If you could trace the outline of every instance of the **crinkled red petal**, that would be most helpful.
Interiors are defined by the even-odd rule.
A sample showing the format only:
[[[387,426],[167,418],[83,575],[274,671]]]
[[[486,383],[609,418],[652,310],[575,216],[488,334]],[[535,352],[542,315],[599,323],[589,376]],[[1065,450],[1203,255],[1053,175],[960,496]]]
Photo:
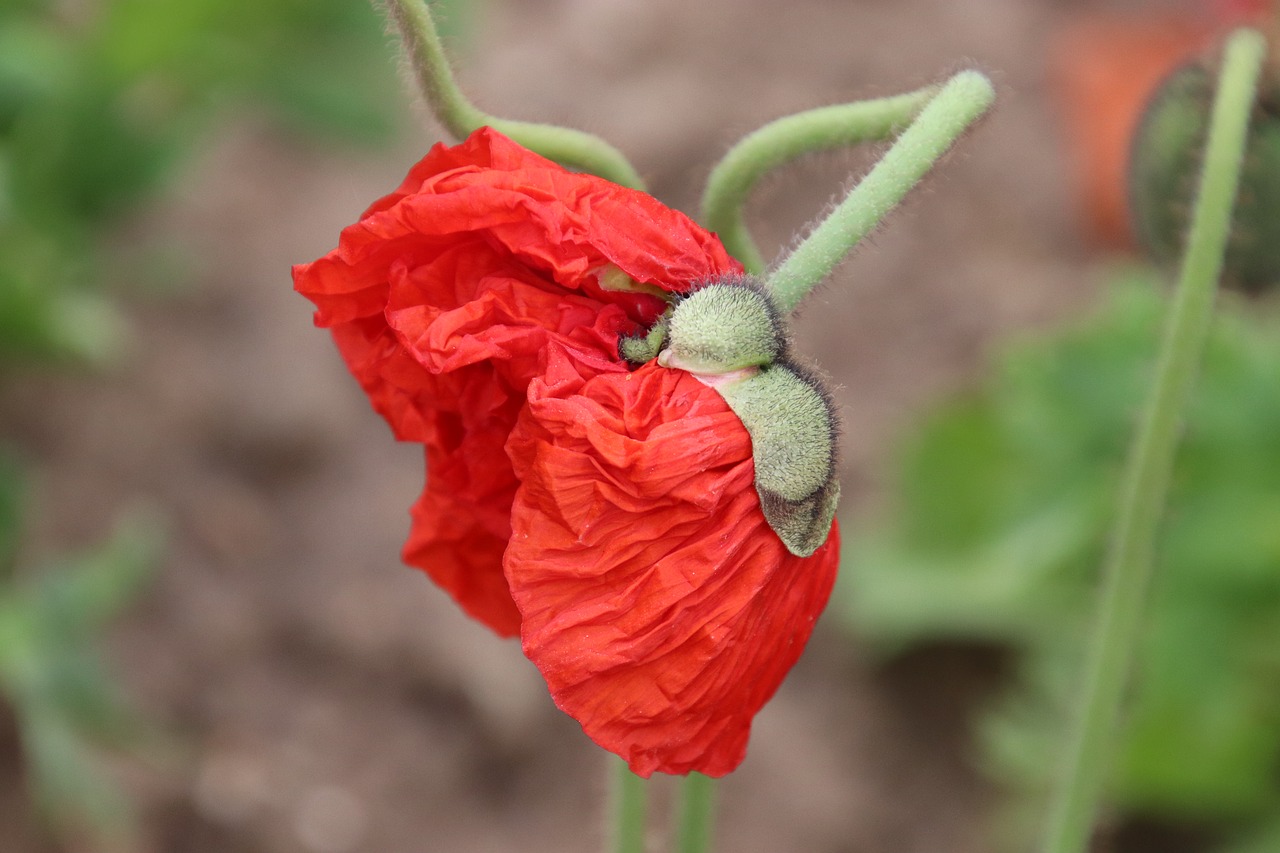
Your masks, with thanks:
[[[773,694],[801,652],[831,591],[838,559],[838,534],[834,524],[828,541],[808,559],[792,556],[764,519],[756,492],[749,434],[719,395],[685,372],[648,365],[632,373],[584,374],[573,355],[557,350],[545,377],[529,385],[529,402],[507,446],[520,484],[512,511],[513,536],[505,558],[507,579],[521,615],[524,653],[539,667],[558,706],[579,721],[592,740],[623,757],[637,774],[699,772],[719,777],[733,770],[744,757],[752,717]]]
[[[592,176],[572,173],[483,128],[458,147],[437,146],[411,171],[399,189],[372,205],[357,223],[344,230],[337,249],[315,262],[294,267],[295,288],[317,304],[316,324],[330,328],[350,369],[399,438],[426,444],[429,474],[404,554],[406,561],[427,571],[472,614],[501,633],[515,633],[519,619],[501,571],[501,544],[510,536],[509,517],[516,480],[502,448],[514,425],[530,381],[544,371],[547,350],[554,344],[575,354],[583,374],[617,368],[617,337],[655,319],[666,303],[651,294],[606,290],[600,283],[601,273],[617,266],[638,281],[667,291],[684,292],[700,279],[741,271],[713,235],[650,197]]]

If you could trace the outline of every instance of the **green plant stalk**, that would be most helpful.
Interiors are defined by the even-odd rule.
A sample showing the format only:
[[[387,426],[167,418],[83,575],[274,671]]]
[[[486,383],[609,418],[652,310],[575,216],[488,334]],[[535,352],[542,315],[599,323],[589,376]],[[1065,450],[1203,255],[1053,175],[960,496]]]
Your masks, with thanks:
[[[1220,277],[1256,85],[1266,46],[1260,33],[1242,29],[1228,40],[1213,109],[1198,197],[1177,286],[1160,349],[1154,384],[1132,445],[1118,501],[1116,520],[1104,566],[1100,605],[1085,672],[1085,681],[1075,735],[1055,797],[1043,846],[1044,853],[1082,853],[1088,844],[1114,747],[1119,710],[1138,641],[1155,548],[1157,528],[1165,506],[1182,417],[1188,403],[1210,325],[1217,283]]]
[[[715,795],[715,780],[700,773],[691,772],[683,780],[680,787],[680,807],[677,830],[677,853],[706,853],[710,851],[714,825]]]
[[[569,128],[504,119],[487,114],[468,101],[457,86],[426,0],[387,0],[388,10],[404,41],[413,69],[433,113],[450,134],[461,140],[481,126],[490,126],[526,147],[558,163],[593,174],[622,185],[644,190],[644,182],[625,156],[615,148],[596,136]]]
[[[646,846],[647,802],[647,792],[646,781],[632,773],[625,762],[613,762],[616,766],[613,787],[614,834],[612,845],[613,853],[645,853]]]
[[[994,90],[988,78],[979,72],[970,70],[954,75],[923,108],[886,154],[833,211],[785,258],[767,279],[780,311],[790,312],[840,261],[860,240],[873,230],[973,122],[985,112],[994,99]]]
[[[750,193],[764,174],[805,154],[828,149],[887,139],[904,129],[937,92],[939,87],[931,86],[907,94],[816,109],[778,119],[749,134],[732,147],[712,170],[701,203],[702,223],[717,233],[728,250],[752,273],[762,273],[766,264],[744,222],[744,205]]]

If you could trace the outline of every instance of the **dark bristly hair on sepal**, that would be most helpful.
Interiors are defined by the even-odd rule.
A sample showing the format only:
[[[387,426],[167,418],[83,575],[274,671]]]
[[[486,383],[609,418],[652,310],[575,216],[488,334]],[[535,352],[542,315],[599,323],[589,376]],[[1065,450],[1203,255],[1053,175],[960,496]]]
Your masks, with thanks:
[[[819,379],[807,370],[787,360],[761,369],[756,375],[722,387],[720,392],[751,434],[755,469],[755,483],[767,521],[791,552],[799,556],[809,556],[826,541],[836,509],[840,491],[837,475],[838,422],[832,400]]]

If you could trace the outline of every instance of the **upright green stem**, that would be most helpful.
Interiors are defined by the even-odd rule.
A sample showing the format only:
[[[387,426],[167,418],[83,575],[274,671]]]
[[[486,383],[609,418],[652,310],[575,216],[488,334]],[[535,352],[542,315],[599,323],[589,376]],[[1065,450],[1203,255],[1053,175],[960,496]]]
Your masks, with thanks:
[[[879,223],[994,100],[994,91],[989,80],[978,71],[964,71],[952,77],[919,113],[915,120],[899,137],[887,153],[826,219],[819,223],[803,242],[785,258],[769,278],[769,284],[779,308],[786,313],[794,309],[808,292],[827,275],[846,254]]]
[[[625,762],[612,762],[616,765],[613,788],[614,834],[612,850],[616,853],[646,853],[647,791],[645,780],[633,774]]]
[[[702,223],[718,234],[726,247],[751,273],[763,272],[765,262],[744,223],[743,209],[750,192],[764,174],[805,154],[827,149],[887,139],[904,129],[937,92],[937,87],[931,86],[905,95],[815,109],[776,120],[753,132],[737,143],[712,170],[701,201]]]
[[[710,851],[714,825],[715,791],[715,780],[692,771],[681,783],[681,799],[677,831],[677,853],[706,853]]]
[[[621,185],[643,190],[644,182],[624,155],[615,148],[596,136],[568,128],[499,118],[483,112],[467,100],[456,84],[426,0],[387,0],[388,9],[407,47],[416,76],[435,116],[454,137],[464,138],[481,126],[490,126],[530,149],[552,160],[605,178]]]
[[[1114,745],[1120,704],[1138,641],[1159,523],[1165,504],[1183,413],[1188,402],[1210,324],[1217,282],[1220,276],[1259,71],[1266,43],[1257,31],[1237,31],[1228,42],[1212,114],[1199,193],[1177,288],[1168,317],[1157,364],[1155,382],[1132,446],[1120,494],[1115,525],[1103,573],[1100,608],[1088,660],[1078,726],[1052,810],[1043,849],[1047,853],[1082,853],[1088,844]]]

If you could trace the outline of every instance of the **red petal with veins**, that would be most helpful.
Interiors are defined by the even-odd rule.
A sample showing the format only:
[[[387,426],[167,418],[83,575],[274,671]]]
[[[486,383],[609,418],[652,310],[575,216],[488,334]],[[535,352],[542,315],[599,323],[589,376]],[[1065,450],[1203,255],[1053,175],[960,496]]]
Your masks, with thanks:
[[[552,344],[574,354],[583,374],[621,369],[616,354],[617,338],[652,322],[666,305],[657,295],[603,289],[599,275],[616,267],[658,291],[685,292],[698,280],[742,270],[711,233],[649,196],[588,175],[572,173],[484,127],[459,146],[437,146],[412,169],[398,190],[374,203],[356,223],[343,231],[337,248],[318,261],[294,267],[295,288],[316,303],[316,323],[330,328],[350,369],[400,439],[424,443],[429,474],[404,552],[405,561],[426,571],[472,615],[504,635],[518,632],[520,618],[502,574],[501,556],[511,533],[510,513],[517,482],[503,448],[524,402],[527,384],[542,373]]]
[[[529,401],[506,448],[520,482],[512,512],[513,536],[505,558],[506,576],[521,615],[524,652],[541,670],[559,707],[579,721],[592,740],[623,757],[637,774],[698,772],[721,777],[742,762],[753,716],[770,698],[800,654],[829,595],[838,562],[838,535],[835,525],[827,542],[809,558],[792,556],[764,519],[755,489],[749,434],[718,394],[686,373],[649,364],[633,373],[594,373],[567,350],[557,350],[545,375],[528,386]]]

